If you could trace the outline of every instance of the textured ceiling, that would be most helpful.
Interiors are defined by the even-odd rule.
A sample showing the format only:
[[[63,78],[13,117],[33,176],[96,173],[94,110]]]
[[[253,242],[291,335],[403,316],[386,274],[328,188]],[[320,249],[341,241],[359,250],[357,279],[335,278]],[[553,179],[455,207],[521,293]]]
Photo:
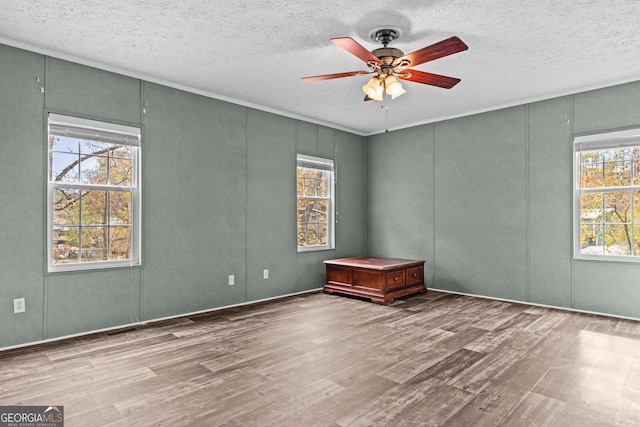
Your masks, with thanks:
[[[265,110],[366,135],[415,125],[640,79],[640,3],[636,0],[452,0],[352,1],[260,0],[236,2],[201,0],[0,0],[0,42],[7,44]],[[364,69],[362,61],[328,41],[333,37],[353,37],[368,49],[380,47],[368,37],[373,30],[385,27],[398,29],[402,36],[392,45],[408,53],[456,34],[468,45],[470,50],[415,67],[416,69],[461,78],[461,83],[449,90],[404,81],[405,95],[394,100],[363,102],[362,88],[368,77],[355,77],[311,83],[301,82],[300,77]]]

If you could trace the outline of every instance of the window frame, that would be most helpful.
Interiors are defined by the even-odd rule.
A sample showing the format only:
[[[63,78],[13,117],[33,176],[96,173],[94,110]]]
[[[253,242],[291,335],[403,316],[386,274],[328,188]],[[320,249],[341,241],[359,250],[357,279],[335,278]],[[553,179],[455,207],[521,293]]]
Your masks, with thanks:
[[[640,193],[640,169],[636,171],[634,163],[637,161],[632,157],[630,158],[631,168],[629,185],[613,186],[606,186],[604,178],[606,173],[605,167],[606,161],[602,159],[603,181],[601,187],[582,187],[582,161],[581,154],[586,151],[601,152],[622,148],[640,148],[640,129],[635,128],[626,130],[578,136],[573,138],[573,157],[572,161],[573,181],[573,258],[579,260],[613,261],[624,262],[640,262],[640,250],[635,251],[635,245],[640,236],[635,234],[634,227],[640,227],[640,218],[635,218],[634,211],[634,194]],[[630,202],[631,220],[626,224],[630,225],[632,241],[629,255],[607,254],[604,248],[602,254],[588,254],[582,253],[581,231],[582,222],[581,207],[581,196],[585,194],[601,194],[603,199],[601,227],[606,227],[607,223],[604,218],[606,208],[604,204],[607,193],[623,193],[630,192]],[[612,225],[624,225],[624,223],[608,223]]]
[[[335,165],[334,160],[301,154],[297,154],[296,163],[296,240],[297,252],[303,252],[329,250],[335,249],[335,175]],[[302,199],[307,200],[327,200],[327,244],[304,246],[299,246],[298,233],[298,201]],[[300,196],[297,194],[298,176],[298,169],[302,167],[308,169],[312,169],[321,170],[328,173],[327,197]],[[317,169],[312,166],[317,164]]]
[[[47,205],[46,210],[46,248],[47,273],[95,270],[139,266],[141,262],[141,150],[142,126],[131,125],[88,119],[76,116],[46,112],[46,163],[45,167],[47,191],[46,200]],[[54,263],[54,213],[53,204],[55,191],[60,188],[73,189],[78,191],[95,190],[109,192],[122,191],[131,193],[131,211],[130,215],[131,237],[131,255],[129,259],[62,263]],[[71,134],[86,131],[88,135],[95,135],[85,138],[70,136],[84,141],[107,142],[130,147],[132,154],[131,160],[133,169],[130,185],[121,185],[82,183],[79,178],[75,183],[52,181],[52,149],[50,143],[50,138],[64,132],[60,129],[65,126],[69,128]],[[99,225],[106,227],[110,237],[112,228],[116,226],[107,220],[106,224]],[[78,228],[82,228],[82,217],[80,212]],[[107,200],[106,205],[109,210],[111,205]],[[110,135],[115,137],[114,141],[110,139]],[[57,129],[52,132],[52,126]]]

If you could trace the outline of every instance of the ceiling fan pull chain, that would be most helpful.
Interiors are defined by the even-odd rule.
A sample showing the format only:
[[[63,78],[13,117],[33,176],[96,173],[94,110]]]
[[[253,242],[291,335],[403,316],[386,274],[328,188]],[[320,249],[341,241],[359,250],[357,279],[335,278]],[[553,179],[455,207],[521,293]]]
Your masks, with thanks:
[[[388,117],[388,109],[389,111],[388,105],[384,105],[383,103],[382,108],[386,109],[385,110],[385,132],[387,133],[389,132]]]

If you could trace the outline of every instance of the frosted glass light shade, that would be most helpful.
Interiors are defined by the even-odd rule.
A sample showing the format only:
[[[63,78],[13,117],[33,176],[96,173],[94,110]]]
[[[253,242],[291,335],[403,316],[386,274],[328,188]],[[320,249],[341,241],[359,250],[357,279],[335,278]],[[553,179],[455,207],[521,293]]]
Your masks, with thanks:
[[[367,84],[363,86],[363,92],[370,98],[374,100],[382,101],[383,91],[384,93],[384,87],[380,84],[380,80],[376,77],[372,77]]]
[[[386,93],[394,99],[399,96],[400,96],[406,92],[402,87],[401,83],[392,75],[391,75],[387,77],[386,76],[385,81]]]

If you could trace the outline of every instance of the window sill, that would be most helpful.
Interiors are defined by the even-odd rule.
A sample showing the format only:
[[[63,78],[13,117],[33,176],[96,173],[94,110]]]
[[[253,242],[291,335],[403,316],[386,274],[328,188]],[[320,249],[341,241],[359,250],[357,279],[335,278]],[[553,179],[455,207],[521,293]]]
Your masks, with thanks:
[[[332,247],[327,245],[328,246],[316,246],[302,247],[298,247],[297,252],[306,252],[319,251],[332,250],[336,247]]]
[[[640,263],[640,257],[636,256],[626,256],[604,255],[582,255],[578,254],[574,255],[573,259],[579,261],[595,261],[632,263]]]
[[[102,262],[75,264],[60,264],[53,266],[48,266],[47,273],[48,275],[63,273],[77,273],[97,271],[105,271],[121,269],[136,268],[140,268],[142,263],[133,263],[129,261],[116,262],[118,261],[108,263]]]

